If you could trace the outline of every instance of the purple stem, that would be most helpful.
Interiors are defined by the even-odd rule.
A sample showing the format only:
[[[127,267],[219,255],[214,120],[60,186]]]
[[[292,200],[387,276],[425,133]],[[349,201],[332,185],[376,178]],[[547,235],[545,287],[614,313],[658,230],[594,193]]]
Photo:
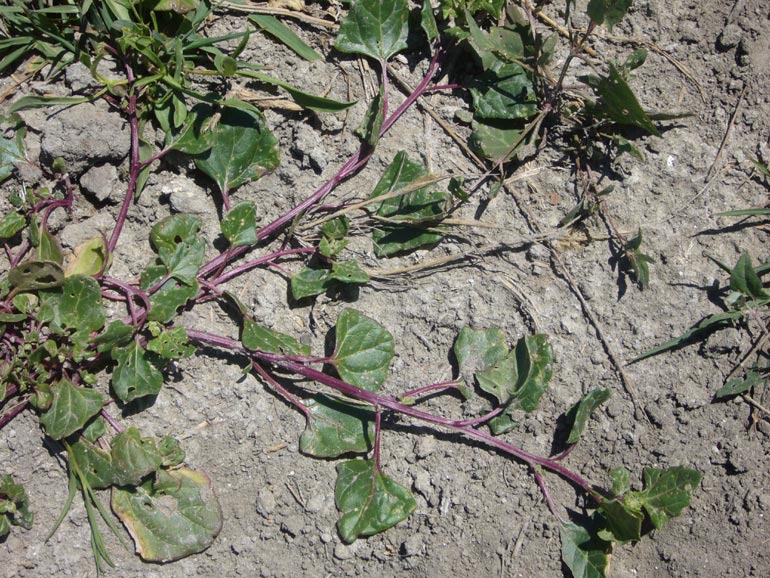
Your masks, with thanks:
[[[106,250],[107,255],[113,253],[116,246],[126,220],[130,206],[134,196],[140,169],[139,129],[138,125],[139,121],[137,113],[137,97],[133,90],[135,79],[132,67],[125,58],[124,65],[129,86],[129,93],[126,111],[129,119],[131,139],[130,164],[129,181],[123,203]]]
[[[277,258],[289,255],[316,253],[316,247],[307,247],[305,248],[297,248],[278,251],[258,258],[243,264],[211,280],[211,283],[215,285],[221,284],[239,275],[262,265],[268,264]]]
[[[100,412],[102,416],[109,425],[118,433],[122,433],[122,428],[117,423],[111,415],[107,412],[105,408],[102,408]]]
[[[562,519],[557,510],[550,494],[548,490],[544,479],[541,472],[536,468],[531,468],[536,481],[541,490],[542,493],[552,514],[562,521]]]
[[[401,394],[401,398],[421,396],[434,391],[455,389],[459,391],[456,381],[448,381],[428,385],[413,389]]]
[[[344,394],[377,407],[382,407],[416,419],[448,428],[469,438],[479,440],[508,454],[533,467],[539,466],[563,477],[594,496],[596,491],[590,482],[553,459],[538,456],[484,432],[465,425],[464,420],[455,420],[432,414],[398,402],[396,399],[360,388],[317,370],[295,362],[286,360],[285,356],[269,353],[253,351],[247,352],[238,341],[229,338],[195,330],[187,330],[187,334],[190,339],[234,351],[248,354],[253,358],[272,363],[292,372],[322,384]]]
[[[363,144],[351,159],[347,161],[335,176],[325,183],[304,201],[293,209],[266,226],[257,233],[258,240],[262,240],[273,235],[286,224],[292,221],[296,216],[321,200],[342,181],[350,176],[367,163],[374,150],[367,144]],[[428,86],[436,72],[439,64],[439,57],[445,53],[439,48],[435,52],[424,77],[420,83],[399,107],[388,117],[384,121],[380,131],[380,137],[384,136],[393,125],[416,100],[427,90]]]
[[[263,379],[269,383],[271,388],[277,392],[305,415],[306,420],[310,420],[312,416],[310,409],[302,403],[302,401],[277,382],[261,365],[252,359],[252,366]]]
[[[21,412],[25,409],[28,404],[28,400],[26,399],[17,405],[12,408],[1,416],[0,417],[0,429],[1,429]]]

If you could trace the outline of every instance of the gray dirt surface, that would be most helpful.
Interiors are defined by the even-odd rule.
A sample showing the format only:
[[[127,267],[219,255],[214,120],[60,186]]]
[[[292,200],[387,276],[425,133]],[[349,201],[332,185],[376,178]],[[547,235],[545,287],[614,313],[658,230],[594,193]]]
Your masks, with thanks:
[[[770,422],[744,402],[711,403],[714,392],[750,345],[744,332],[724,331],[699,344],[628,366],[630,360],[717,310],[706,290],[725,277],[705,254],[731,265],[747,249],[756,264],[770,258],[767,229],[737,226],[718,212],[767,204],[768,183],[751,176],[751,159],[770,161],[770,5],[764,1],[639,0],[612,33],[600,30],[593,44],[603,59],[622,58],[642,42],[655,47],[631,84],[647,109],[690,112],[691,116],[667,123],[662,137],[638,140],[645,160],[622,157],[600,181],[616,188],[606,199],[606,210],[619,230],[631,236],[642,227],[645,252],[653,257],[650,289],[641,291],[613,265],[605,225],[598,219],[551,245],[524,242],[537,230],[550,232],[575,203],[578,178],[570,161],[548,148],[520,170],[522,176],[491,200],[479,219],[492,227],[464,229],[432,251],[381,261],[363,244],[352,245],[366,267],[391,269],[500,242],[510,249],[422,275],[376,282],[338,298],[320,296],[313,306],[288,307],[286,277],[261,269],[228,287],[269,327],[295,335],[323,352],[324,338],[342,308],[353,307],[378,320],[394,335],[397,351],[385,390],[392,394],[453,376],[448,359],[455,335],[464,326],[502,328],[513,340],[534,330],[548,334],[556,355],[554,380],[540,407],[507,436],[529,451],[549,455],[557,417],[591,388],[609,387],[613,398],[591,419],[584,439],[566,461],[582,475],[606,487],[609,469],[625,465],[639,489],[643,467],[684,465],[704,473],[690,507],[663,529],[635,544],[617,548],[611,559],[614,578],[769,577]],[[559,521],[550,513],[530,472],[518,463],[453,435],[398,420],[384,431],[382,462],[392,478],[412,489],[419,505],[411,517],[386,533],[345,546],[335,531],[334,462],[305,458],[296,449],[304,418],[231,360],[207,351],[179,363],[177,376],[148,409],[125,419],[148,435],[172,435],[181,440],[189,463],[212,477],[225,519],[221,535],[207,551],[168,565],[146,565],[102,528],[116,567],[105,576],[137,577],[460,576],[549,578],[569,575],[560,560]],[[269,109],[266,120],[280,141],[282,164],[275,172],[237,191],[234,200],[255,199],[263,225],[298,203],[338,169],[360,143],[352,133],[364,114],[374,73],[331,49],[332,37],[320,30],[291,24],[328,59],[309,64],[270,39],[255,34],[246,55],[307,91],[347,100],[349,89],[360,104],[348,112],[328,116]],[[35,527],[28,532],[15,529],[0,546],[0,577],[87,576],[95,574],[84,507],[78,499],[57,533],[44,541],[67,496],[67,472],[44,444],[36,421],[24,414],[0,433],[1,468],[25,484],[35,509]],[[69,250],[101,228],[110,231],[125,182],[128,127],[118,112],[96,104],[27,113],[30,153],[44,163],[63,155],[88,201],[80,203],[62,237]],[[204,235],[217,236],[215,188],[184,163],[161,163],[132,212],[111,272],[115,277],[133,279],[148,261],[148,226],[173,211],[190,211],[205,218]],[[369,166],[334,193],[337,200],[367,193],[397,151],[405,150],[436,174],[476,174],[478,170],[434,120],[414,107],[381,142]],[[235,329],[219,308],[185,314],[184,325],[235,336]],[[570,486],[550,474],[546,480],[562,515],[581,512],[585,503]],[[463,134],[453,112],[468,105],[459,93],[430,95],[424,101]],[[394,61],[395,70],[415,84],[426,62],[411,56]],[[212,34],[240,28],[243,15],[224,13],[212,25]],[[38,79],[18,91],[67,92]],[[462,415],[462,403],[448,398],[444,412]],[[546,11],[559,22],[561,2],[553,2]],[[459,217],[472,219],[479,203],[472,203]],[[88,82],[73,72],[68,82],[81,85]],[[392,86],[393,103],[404,97]],[[591,70],[577,62],[574,74]]]

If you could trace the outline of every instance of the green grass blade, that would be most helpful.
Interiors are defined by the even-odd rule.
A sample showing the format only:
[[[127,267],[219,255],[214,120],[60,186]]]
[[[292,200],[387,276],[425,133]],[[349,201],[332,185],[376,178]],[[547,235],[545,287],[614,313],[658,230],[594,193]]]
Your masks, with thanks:
[[[298,55],[306,60],[311,61],[322,59],[322,56],[309,46],[289,28],[273,16],[257,14],[250,15],[248,19],[263,31],[271,35],[284,44]]]

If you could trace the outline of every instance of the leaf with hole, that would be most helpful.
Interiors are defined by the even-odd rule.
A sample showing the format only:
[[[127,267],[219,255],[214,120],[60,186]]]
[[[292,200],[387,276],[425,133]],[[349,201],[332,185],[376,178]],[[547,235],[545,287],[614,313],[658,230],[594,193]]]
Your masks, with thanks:
[[[125,403],[129,403],[135,399],[149,395],[154,395],[158,394],[163,384],[163,376],[157,367],[146,359],[145,351],[138,342],[134,341],[133,343],[125,347],[114,348],[111,355],[117,364],[113,371],[112,380],[112,388],[119,399]]]
[[[363,54],[384,63],[396,53],[407,48],[409,9],[407,0],[352,0],[348,15],[341,22],[335,46],[339,51],[350,53]]]
[[[353,309],[345,309],[338,317],[335,333],[336,344],[334,354],[330,360],[337,370],[343,380],[368,391],[378,391],[385,381],[390,363],[394,355],[394,343],[392,335],[380,324]]]
[[[244,184],[257,179],[279,165],[279,154],[276,139],[269,130],[262,115],[255,112],[226,107],[221,114],[219,121],[210,136],[212,145],[208,152],[195,160],[196,166],[216,182],[221,192],[225,194]]]
[[[347,402],[335,397],[320,394],[304,403],[310,412],[307,421],[307,425],[300,438],[299,448],[302,453],[321,458],[333,458],[350,453],[366,453],[372,449],[375,435],[375,416],[372,408]]]
[[[343,542],[350,543],[360,537],[370,536],[388,529],[406,518],[416,507],[416,503],[409,490],[383,474],[377,467],[374,460],[349,460],[337,465],[338,478],[335,487],[335,500],[341,516],[337,526]]]
[[[296,274],[292,276],[290,281],[292,297],[296,300],[321,294],[341,283],[361,284],[369,281],[369,276],[354,259],[340,262],[334,262],[331,270],[325,269],[314,269],[306,267]]]
[[[167,359],[179,359],[188,357],[194,353],[195,347],[189,343],[187,333],[183,327],[176,327],[161,332],[158,336],[152,339],[147,342],[147,350]]]
[[[58,440],[68,436],[84,427],[89,420],[100,411],[104,403],[102,395],[95,390],[76,386],[70,380],[64,379],[53,387],[53,400],[49,408],[41,414],[40,421],[45,428],[46,434],[53,439]]]
[[[205,474],[185,468],[170,471],[159,470],[156,481],[150,480],[135,488],[112,488],[112,508],[124,524],[134,540],[137,552],[145,561],[158,562],[170,562],[202,551],[209,547],[222,528],[222,517],[220,508],[212,487],[211,481]]]

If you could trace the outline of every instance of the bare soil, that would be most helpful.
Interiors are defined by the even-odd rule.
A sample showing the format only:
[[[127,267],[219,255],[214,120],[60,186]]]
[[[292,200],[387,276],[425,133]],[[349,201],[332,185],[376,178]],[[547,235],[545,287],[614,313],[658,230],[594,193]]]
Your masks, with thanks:
[[[591,388],[606,387],[614,392],[567,461],[583,475],[605,486],[609,469],[625,465],[640,481],[643,466],[685,465],[704,473],[691,505],[665,529],[613,553],[613,577],[770,577],[768,518],[770,514],[770,422],[744,402],[712,403],[713,394],[750,344],[746,332],[722,331],[703,343],[628,366],[628,361],[718,310],[708,291],[725,276],[705,255],[732,265],[747,250],[756,264],[770,259],[767,230],[716,213],[767,204],[768,184],[752,175],[751,159],[770,160],[770,5],[762,0],[715,1],[639,0],[612,34],[600,30],[592,45],[603,58],[621,58],[642,43],[650,48],[648,60],[631,83],[645,109],[689,112],[692,116],[665,124],[664,136],[638,140],[645,161],[625,156],[601,174],[602,184],[615,184],[605,208],[620,231],[632,235],[642,227],[646,252],[654,258],[649,289],[641,292],[614,264],[606,227],[599,218],[551,244],[530,241],[537,232],[551,232],[576,201],[579,184],[572,163],[556,148],[548,148],[518,172],[521,177],[487,203],[473,202],[462,215],[490,226],[464,228],[432,250],[382,262],[363,243],[354,247],[367,268],[392,269],[501,242],[503,249],[422,274],[375,281],[357,291],[318,298],[313,305],[287,306],[287,278],[275,271],[259,271],[230,287],[264,324],[302,338],[318,352],[342,307],[355,307],[381,322],[395,337],[397,350],[386,391],[393,393],[452,377],[449,353],[459,328],[499,326],[513,339],[532,331],[546,332],[556,352],[555,377],[540,407],[507,436],[529,451],[549,454],[557,417]],[[148,435],[171,435],[181,439],[190,465],[205,470],[214,480],[226,523],[217,541],[204,553],[167,565],[145,565],[104,530],[116,567],[107,575],[128,577],[227,576],[487,576],[548,578],[569,574],[560,561],[558,525],[528,469],[483,447],[400,420],[390,420],[384,434],[383,463],[389,475],[414,490],[419,506],[409,519],[381,535],[344,546],[335,530],[334,463],[302,457],[296,445],[305,420],[232,360],[207,350],[179,364],[176,378],[144,412],[124,417]],[[299,202],[336,171],[360,143],[352,132],[364,114],[371,75],[359,62],[334,52],[330,33],[304,25],[291,25],[328,58],[309,64],[267,38],[255,34],[247,55],[307,91],[360,100],[353,110],[333,116],[269,109],[267,122],[280,140],[283,161],[277,171],[238,191],[234,200],[255,199],[263,224]],[[30,532],[15,530],[0,546],[0,577],[94,575],[85,511],[78,500],[57,534],[44,541],[66,498],[67,472],[44,445],[36,421],[25,415],[0,432],[0,464],[26,487],[35,507],[36,523]],[[79,204],[72,225],[61,221],[63,242],[71,247],[113,222],[124,185],[128,127],[118,114],[100,105],[27,112],[29,155],[43,163],[64,155],[88,202]],[[455,119],[455,110],[468,107],[465,93],[433,94],[406,115],[380,144],[368,168],[341,186],[335,198],[368,193],[396,152],[404,149],[436,174],[475,175],[479,170],[426,111],[430,107],[462,136],[467,129]],[[160,165],[131,214],[111,274],[133,279],[147,263],[149,225],[179,210],[203,216],[209,239],[219,232],[212,184],[172,159]],[[233,333],[232,322],[214,307],[188,315],[187,326]],[[66,93],[88,80],[87,72],[72,70],[57,86],[35,79],[17,91]],[[584,505],[568,484],[547,476],[555,502],[578,514]],[[423,53],[395,60],[394,70],[414,84],[427,64]],[[242,26],[243,15],[223,12],[212,25],[213,33]],[[450,411],[457,415],[474,410],[449,399]],[[562,2],[547,7],[557,22]],[[391,102],[404,98],[393,85]]]

